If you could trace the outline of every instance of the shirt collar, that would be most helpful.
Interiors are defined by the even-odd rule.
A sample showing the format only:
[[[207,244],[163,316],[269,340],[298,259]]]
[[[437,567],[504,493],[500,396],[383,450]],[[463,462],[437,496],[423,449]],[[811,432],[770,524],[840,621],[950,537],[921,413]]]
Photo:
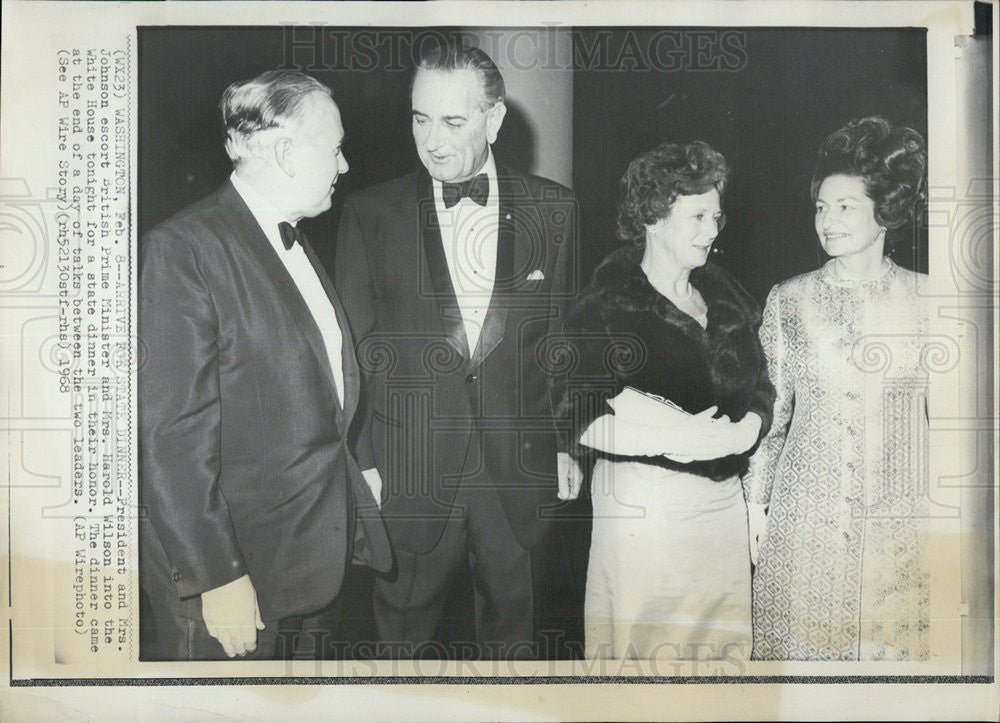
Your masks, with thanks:
[[[278,227],[281,222],[290,222],[286,215],[254,188],[247,180],[241,177],[235,170],[230,177],[231,182],[246,204],[257,222],[265,233],[272,244],[284,248],[281,242]]]

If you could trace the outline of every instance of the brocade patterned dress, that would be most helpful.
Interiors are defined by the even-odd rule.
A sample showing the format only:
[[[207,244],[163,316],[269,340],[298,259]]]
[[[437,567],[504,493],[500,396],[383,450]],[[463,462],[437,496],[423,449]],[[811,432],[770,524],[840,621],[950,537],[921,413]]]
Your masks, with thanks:
[[[833,260],[820,269],[777,284],[768,297],[760,334],[776,396],[773,425],[752,459],[744,485],[749,503],[768,504],[767,536],[762,545],[753,582],[754,659],[771,660],[920,660],[928,657],[929,609],[929,575],[925,549],[928,506],[926,375],[922,360],[927,328],[924,298],[925,277],[889,263],[881,277],[861,282],[844,282],[834,274]]]

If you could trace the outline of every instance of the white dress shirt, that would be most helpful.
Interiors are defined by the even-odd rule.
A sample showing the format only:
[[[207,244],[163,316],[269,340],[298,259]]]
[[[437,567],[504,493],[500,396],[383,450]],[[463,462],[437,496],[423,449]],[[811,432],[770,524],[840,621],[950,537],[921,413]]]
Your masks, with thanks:
[[[486,163],[476,174],[485,173],[489,180],[489,196],[485,206],[480,206],[466,196],[449,209],[445,208],[441,181],[433,180],[434,198],[445,256],[466,333],[470,356],[476,349],[495,284],[499,220],[499,194],[495,162],[491,148]]]
[[[342,362],[342,334],[334,308],[316,272],[300,244],[296,243],[290,249],[286,249],[280,235],[279,224],[290,220],[235,172],[229,177],[234,187],[246,203],[277,255],[293,280],[321,332],[333,374],[340,403],[344,405],[344,376]]]

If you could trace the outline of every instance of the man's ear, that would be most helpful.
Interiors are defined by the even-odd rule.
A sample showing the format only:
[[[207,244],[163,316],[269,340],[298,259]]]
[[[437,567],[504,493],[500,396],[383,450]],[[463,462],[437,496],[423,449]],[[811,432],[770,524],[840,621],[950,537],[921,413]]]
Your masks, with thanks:
[[[496,140],[497,136],[506,114],[506,107],[503,101],[498,101],[487,111],[486,124],[487,140],[489,144],[493,144]]]
[[[274,144],[272,150],[275,164],[279,168],[290,178],[295,176],[295,170],[292,158],[292,139],[288,137],[280,137]]]

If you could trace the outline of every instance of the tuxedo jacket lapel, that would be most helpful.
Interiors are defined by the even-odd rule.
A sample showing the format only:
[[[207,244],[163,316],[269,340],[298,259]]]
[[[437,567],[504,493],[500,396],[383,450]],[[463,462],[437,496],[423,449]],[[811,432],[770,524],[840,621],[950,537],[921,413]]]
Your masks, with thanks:
[[[479,366],[504,338],[509,305],[505,301],[516,286],[516,282],[514,278],[515,268],[521,268],[514,260],[522,241],[523,231],[516,209],[516,200],[518,196],[518,179],[498,167],[499,215],[496,269],[493,291],[477,347],[470,360],[469,370]]]
[[[444,251],[439,222],[434,201],[431,179],[427,173],[421,173],[418,177],[417,209],[421,234],[421,242],[435,298],[441,318],[442,327],[450,343],[466,359],[469,355],[468,340]]]
[[[313,316],[294,281],[277,255],[266,236],[240,195],[228,181],[223,191],[223,199],[232,209],[237,231],[245,242],[245,246],[263,268],[266,276],[276,287],[290,314],[306,339],[310,348],[323,369],[340,407],[344,403],[339,397],[324,340]],[[337,301],[334,305],[344,337],[344,349],[349,348],[344,316]],[[329,296],[332,290],[325,274],[318,269],[318,275]],[[306,252],[315,269],[319,263],[309,248]]]
[[[344,382],[344,399],[339,399],[344,418],[343,429],[348,428],[358,405],[360,390],[360,374],[354,350],[354,342],[346,313],[333,285],[308,241],[303,241],[303,248],[321,283],[334,309],[342,337],[341,360]],[[324,346],[324,356],[328,357]]]

